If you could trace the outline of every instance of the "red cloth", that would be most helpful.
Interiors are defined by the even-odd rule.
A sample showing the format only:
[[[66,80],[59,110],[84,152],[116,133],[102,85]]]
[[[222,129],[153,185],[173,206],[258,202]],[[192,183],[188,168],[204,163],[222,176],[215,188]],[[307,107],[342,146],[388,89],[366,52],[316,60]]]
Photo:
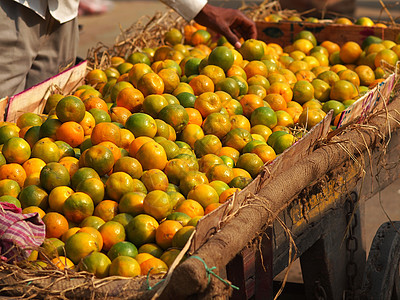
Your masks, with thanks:
[[[45,225],[37,213],[22,214],[21,209],[10,203],[0,202],[0,258],[3,260],[12,261],[27,258],[30,254],[32,250],[30,248],[41,245],[45,238]]]

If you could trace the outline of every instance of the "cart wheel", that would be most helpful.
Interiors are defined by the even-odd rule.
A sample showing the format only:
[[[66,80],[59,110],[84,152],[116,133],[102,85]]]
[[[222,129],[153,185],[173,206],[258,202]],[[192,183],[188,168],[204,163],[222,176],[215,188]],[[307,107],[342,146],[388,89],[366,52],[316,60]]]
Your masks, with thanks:
[[[361,292],[361,299],[380,299],[385,300],[396,299],[400,299],[400,279],[399,274],[400,252],[400,221],[394,222],[387,222],[381,225],[376,234],[372,243],[365,270]]]

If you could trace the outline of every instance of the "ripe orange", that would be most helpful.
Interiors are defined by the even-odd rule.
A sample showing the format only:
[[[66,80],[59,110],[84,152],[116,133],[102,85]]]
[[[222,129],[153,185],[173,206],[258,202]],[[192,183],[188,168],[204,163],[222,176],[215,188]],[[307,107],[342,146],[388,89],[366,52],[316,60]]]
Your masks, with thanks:
[[[167,162],[167,156],[165,151],[163,147],[159,144],[155,142],[149,142],[144,144],[143,144],[137,152],[136,157],[142,166],[144,170],[154,169],[158,169],[163,170]]]
[[[100,217],[102,219],[106,222],[111,221],[118,213],[118,202],[110,200],[103,200],[95,207],[93,215],[96,216]]]
[[[220,203],[224,203],[230,198],[237,192],[241,190],[238,188],[230,188],[228,189],[227,189],[223,192],[220,194],[219,201]]]
[[[45,163],[56,162],[58,162],[61,156],[59,147],[55,143],[50,140],[46,138],[43,138],[36,142],[33,146],[31,152],[31,157],[34,158],[38,158],[42,159]]]
[[[198,140],[194,143],[194,149],[196,156],[200,158],[201,157],[207,154],[216,154],[221,150],[222,146],[220,139],[216,136],[215,135],[209,134]]]
[[[182,228],[182,225],[177,221],[171,220],[167,220],[163,222],[162,222],[156,231],[156,242],[161,248],[166,249],[170,248],[172,245],[172,240],[175,234],[178,230]]]
[[[172,207],[168,194],[166,192],[159,190],[155,190],[150,192],[145,196],[145,198],[143,202],[143,206],[145,213],[146,213],[158,220],[160,220],[164,218],[169,214],[171,213]]]
[[[86,232],[77,232],[67,239],[65,243],[66,254],[69,259],[77,265],[80,261],[82,259],[94,251],[99,251],[98,246],[96,240],[93,236]]]
[[[177,133],[181,132],[185,127],[188,124],[189,118],[188,114],[183,106],[179,104],[169,104],[160,111],[158,117],[162,120],[164,121],[171,126],[175,131]]]
[[[85,106],[81,99],[77,97],[73,96],[66,96],[58,102],[55,109],[56,109],[56,114],[58,118],[61,122],[74,121],[80,123],[84,117],[85,113]]]
[[[172,246],[181,249],[183,248],[192,234],[194,232],[195,228],[194,226],[184,226],[176,232],[172,240]],[[218,203],[213,203],[206,207],[210,207],[210,210],[213,205],[216,209],[216,207],[222,204]]]
[[[54,211],[59,213],[63,213],[63,205],[65,201],[68,197],[74,193],[74,192],[70,187],[66,186],[58,186],[53,189],[50,193],[48,197],[48,201],[50,209]]]
[[[70,176],[68,171],[62,164],[54,162],[51,162],[44,166],[40,173],[40,180],[41,186],[50,192],[53,189],[58,186],[68,186],[70,183]]]
[[[49,238],[60,238],[69,228],[67,219],[62,215],[60,213],[54,212],[49,212],[43,217],[43,221],[46,227],[46,237]]]
[[[92,227],[98,230],[99,227],[105,223],[105,221],[100,218],[96,216],[89,216],[85,218],[79,225],[81,228],[86,227]]]
[[[2,153],[8,164],[9,163],[15,163],[22,164],[30,158],[31,154],[31,148],[29,144],[23,138],[17,137],[12,137],[5,142],[1,150]]]
[[[13,197],[17,198],[21,190],[21,188],[18,183],[14,180],[8,179],[4,179],[0,180],[0,196],[7,195],[13,196]]]
[[[127,236],[128,240],[137,246],[140,246],[147,243],[151,243],[155,242],[155,238],[156,230],[159,225],[156,219],[149,215],[143,214],[139,214],[131,220],[128,224],[126,228]]]
[[[111,150],[104,146],[100,145],[95,145],[88,149],[83,152],[80,158],[80,162],[82,160],[84,166],[92,168],[101,176],[107,174],[112,168],[114,164],[114,158]]]
[[[144,213],[143,205],[144,197],[145,199],[145,194],[138,192],[129,192],[125,194],[121,197],[121,198],[118,205],[118,209],[120,213],[128,213],[133,216],[135,216]]]
[[[64,270],[65,268],[70,269],[74,268],[74,264],[71,260],[64,256],[59,256],[54,258],[50,261],[59,269]]]
[[[127,256],[117,256],[112,262],[110,267],[109,274],[112,276],[135,277],[141,274],[141,269],[139,264],[134,258]]]
[[[345,63],[348,64],[355,63],[360,56],[362,51],[361,47],[356,43],[351,41],[349,41],[344,44],[341,48],[339,54],[340,59]]]
[[[94,252],[82,259],[82,265],[81,263],[80,269],[94,274],[97,278],[104,278],[108,276],[109,276],[109,271],[111,264],[111,260],[104,254],[100,252]]]
[[[69,122],[64,122],[61,126],[57,128],[56,133],[56,139],[59,140],[63,141],[67,143],[72,147],[76,147],[80,145],[84,140],[84,130],[82,126],[78,123],[73,121],[67,121]]]
[[[151,138],[155,136],[157,132],[157,125],[153,118],[150,116],[146,114],[142,113],[134,113],[126,120],[125,127],[133,133],[136,138],[143,136],[147,136]]]
[[[198,96],[198,97],[195,102],[194,107],[196,109],[200,112],[203,118],[207,117],[210,114],[214,112],[218,112],[222,109],[222,104],[220,99],[217,94],[211,92],[207,92]]]
[[[202,206],[197,201],[188,199],[186,200],[184,200],[181,204],[180,203],[176,209],[177,212],[181,212],[186,214],[190,216],[192,218],[199,216],[204,216],[204,210]]]
[[[187,199],[191,199],[196,201],[201,204],[204,209],[210,204],[213,203],[218,203],[219,201],[219,196],[217,192],[211,185],[207,184],[200,184],[196,186],[187,194]]]
[[[63,205],[63,212],[67,220],[77,223],[81,222],[87,217],[92,215],[94,211],[94,205],[92,200],[89,195],[81,192],[76,192],[70,196],[66,199]]]
[[[115,221],[108,221],[102,225],[98,230],[100,233],[103,239],[103,249],[106,251],[110,250],[113,245],[117,244],[117,243],[125,240],[126,235],[125,230],[123,225]]]

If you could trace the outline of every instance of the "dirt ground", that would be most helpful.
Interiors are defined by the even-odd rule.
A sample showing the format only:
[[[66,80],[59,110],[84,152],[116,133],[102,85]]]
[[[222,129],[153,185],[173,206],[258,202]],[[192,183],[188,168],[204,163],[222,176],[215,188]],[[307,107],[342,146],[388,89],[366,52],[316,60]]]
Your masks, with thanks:
[[[78,55],[82,58],[86,58],[88,49],[93,48],[99,41],[110,46],[115,42],[115,38],[120,34],[121,30],[127,28],[142,16],[153,16],[156,11],[165,11],[168,9],[165,5],[158,1],[138,1],[114,1],[112,9],[104,14],[81,16],[79,23],[82,25]],[[387,188],[367,202],[365,206],[365,216],[364,220],[365,232],[365,248],[369,249],[371,243],[376,231],[383,222],[387,221],[387,217],[384,212],[385,211],[392,220],[400,220],[400,178]],[[357,1],[361,4],[357,7],[356,16],[368,16],[378,18],[381,14],[380,8],[376,8],[380,1],[363,0],[365,1]],[[298,261],[297,261],[291,271],[289,280],[295,282],[302,282],[301,272]]]

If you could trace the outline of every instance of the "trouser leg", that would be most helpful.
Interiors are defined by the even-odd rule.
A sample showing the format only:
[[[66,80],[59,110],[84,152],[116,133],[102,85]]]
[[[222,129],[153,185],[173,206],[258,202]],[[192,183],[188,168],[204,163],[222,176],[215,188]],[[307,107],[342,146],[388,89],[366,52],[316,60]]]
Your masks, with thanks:
[[[11,0],[0,1],[0,98],[13,95],[25,89],[26,77],[38,50],[39,46],[39,38],[40,28],[44,20],[34,12],[23,6]]]
[[[46,17],[47,21],[46,26],[41,29],[40,42],[40,46],[37,55],[33,61],[32,66],[27,75],[25,89],[37,84],[46,79],[49,78],[74,65],[77,52],[78,41],[79,35],[77,18],[62,24],[49,15],[49,12]]]

